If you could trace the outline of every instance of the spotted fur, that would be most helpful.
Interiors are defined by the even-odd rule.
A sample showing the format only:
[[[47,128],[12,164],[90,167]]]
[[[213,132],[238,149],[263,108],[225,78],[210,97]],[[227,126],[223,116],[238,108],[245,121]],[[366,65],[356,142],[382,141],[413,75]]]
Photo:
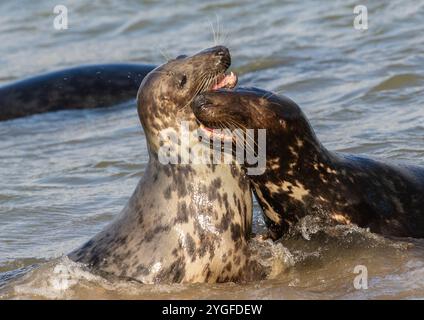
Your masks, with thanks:
[[[313,214],[326,216],[338,223],[348,224],[353,223],[385,235],[419,237],[424,238],[424,168],[411,166],[391,164],[356,156],[330,152],[320,143],[308,121],[298,105],[289,99],[260,89],[240,89],[233,91],[224,91],[205,93],[198,96],[192,106],[196,116],[205,126],[217,128],[219,123],[236,124],[243,128],[258,129],[266,129],[266,152],[267,160],[265,174],[250,177],[256,197],[263,209],[270,234],[275,239],[281,237],[287,229],[305,215]]]
[[[80,248],[69,254],[72,259],[89,265],[93,270],[138,280],[145,283],[161,283],[241,281],[264,277],[254,261],[250,259],[247,241],[251,232],[252,206],[251,192],[249,182],[239,165],[181,164],[169,165],[161,164],[158,158],[158,151],[160,147],[159,133],[162,129],[172,128],[179,132],[181,120],[189,122],[191,130],[197,130],[198,125],[189,105],[203,77],[209,77],[226,70],[230,63],[229,51],[223,47],[214,47],[190,57],[184,57],[170,61],[151,72],[143,81],[138,93],[138,112],[147,140],[150,157],[145,173],[127,204],[115,221]]]

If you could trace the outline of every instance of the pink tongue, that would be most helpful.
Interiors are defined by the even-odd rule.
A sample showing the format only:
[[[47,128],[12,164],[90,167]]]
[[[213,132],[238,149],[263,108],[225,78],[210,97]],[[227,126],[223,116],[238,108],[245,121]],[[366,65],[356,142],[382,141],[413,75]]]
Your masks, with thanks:
[[[218,90],[218,89],[227,87],[230,88],[234,88],[237,83],[237,77],[232,71],[229,75],[225,75],[221,81],[213,86],[212,89],[213,90]]]

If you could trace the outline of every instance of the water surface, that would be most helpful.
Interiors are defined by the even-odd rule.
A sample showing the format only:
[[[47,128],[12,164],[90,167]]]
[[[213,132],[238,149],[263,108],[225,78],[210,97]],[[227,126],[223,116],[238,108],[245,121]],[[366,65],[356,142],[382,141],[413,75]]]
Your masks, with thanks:
[[[424,1],[362,1],[368,7],[369,27],[367,31],[356,31],[353,26],[355,1],[165,1],[157,2],[132,0],[62,1],[69,9],[69,30],[55,31],[53,25],[55,0],[0,2],[0,83],[55,69],[87,63],[134,62],[159,64],[180,54],[192,54],[217,42],[229,46],[233,57],[233,69],[239,74],[240,84],[260,87],[287,95],[302,107],[322,142],[331,150],[356,153],[378,158],[424,165]],[[252,284],[182,285],[145,285],[123,282],[111,282],[93,275],[62,256],[100,231],[123,207],[143,173],[147,160],[145,140],[133,103],[104,110],[63,111],[0,123],[0,298],[275,298],[424,298],[424,241],[408,239],[384,239],[357,228],[336,230],[318,229],[311,233],[300,232],[300,237],[284,244],[280,252],[286,264],[281,273],[272,279]],[[355,265],[366,265],[369,272],[368,290],[356,290],[353,285]],[[21,278],[12,280],[35,263],[40,267]],[[261,228],[260,210],[255,206],[255,230]],[[404,242],[415,244],[410,249]]]

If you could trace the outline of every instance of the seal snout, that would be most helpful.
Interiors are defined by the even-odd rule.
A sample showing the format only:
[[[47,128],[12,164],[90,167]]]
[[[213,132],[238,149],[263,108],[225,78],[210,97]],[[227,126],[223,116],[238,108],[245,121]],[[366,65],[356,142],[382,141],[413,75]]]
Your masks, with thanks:
[[[216,90],[225,88],[228,89],[233,89],[237,84],[238,79],[237,75],[232,72],[228,74],[225,74],[231,64],[231,55],[229,49],[224,46],[215,46],[201,51],[193,57],[193,64],[196,64],[195,70],[200,73],[201,76],[198,82],[203,82],[201,91]],[[199,71],[203,70],[203,72]]]
[[[223,46],[216,46],[214,51],[215,55],[219,57],[221,60],[220,62],[226,67],[224,68],[229,68],[229,67],[231,64],[231,56],[228,48],[227,48]]]
[[[226,69],[228,69],[231,64],[231,57],[229,49],[224,46],[215,46],[210,48],[209,48],[202,51],[199,53],[203,56],[208,56],[212,58],[217,66],[220,65]]]
[[[224,46],[216,46],[211,48],[211,49],[216,52],[216,55],[221,56],[230,56],[229,49]]]
[[[203,94],[198,94],[194,99],[192,105],[193,111],[195,114],[202,111],[204,109],[212,104],[212,102]]]

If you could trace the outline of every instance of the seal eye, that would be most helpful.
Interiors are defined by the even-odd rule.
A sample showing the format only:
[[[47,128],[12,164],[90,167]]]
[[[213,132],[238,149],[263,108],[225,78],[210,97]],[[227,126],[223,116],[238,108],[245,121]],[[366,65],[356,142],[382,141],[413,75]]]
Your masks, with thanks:
[[[179,84],[180,88],[183,88],[187,81],[187,76],[185,75],[183,75],[181,79]]]

